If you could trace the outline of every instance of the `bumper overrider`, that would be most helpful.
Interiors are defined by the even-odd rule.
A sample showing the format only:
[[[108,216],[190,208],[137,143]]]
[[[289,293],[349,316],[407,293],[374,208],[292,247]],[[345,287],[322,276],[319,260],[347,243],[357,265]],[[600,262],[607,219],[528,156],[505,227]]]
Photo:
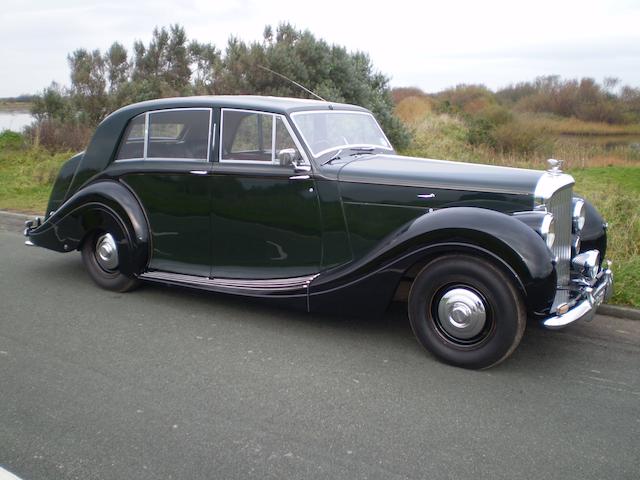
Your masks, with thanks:
[[[42,225],[42,221],[40,217],[36,217],[32,220],[25,221],[25,228],[23,232],[24,236],[28,238],[25,241],[25,246],[34,246],[34,244],[29,237],[32,230],[36,229]]]
[[[611,262],[606,260],[602,264],[602,268],[597,268],[599,252],[593,250],[574,257],[572,264],[573,270],[580,270],[581,275],[572,280],[571,289],[577,293],[571,304],[560,305],[555,314],[544,319],[542,323],[547,329],[559,329],[580,320],[591,321],[598,307],[604,302],[610,298],[613,292],[613,275],[610,268]]]

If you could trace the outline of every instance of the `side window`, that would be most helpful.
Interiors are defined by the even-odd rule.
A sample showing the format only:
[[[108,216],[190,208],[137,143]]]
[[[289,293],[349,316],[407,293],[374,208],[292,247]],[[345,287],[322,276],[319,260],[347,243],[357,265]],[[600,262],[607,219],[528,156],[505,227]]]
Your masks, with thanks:
[[[222,160],[243,160],[267,162],[273,162],[272,150],[273,136],[273,115],[238,111],[223,111],[222,156]]]
[[[282,117],[274,114],[229,110],[222,110],[221,161],[259,162],[272,163],[278,165],[300,164],[302,157]]]
[[[147,148],[147,158],[187,159],[207,161],[209,148],[209,128],[210,115],[209,110],[173,110],[164,112],[153,112],[149,114],[149,142]]]
[[[127,127],[119,148],[116,160],[143,158],[144,154],[145,126],[145,115],[141,114],[130,121]]]

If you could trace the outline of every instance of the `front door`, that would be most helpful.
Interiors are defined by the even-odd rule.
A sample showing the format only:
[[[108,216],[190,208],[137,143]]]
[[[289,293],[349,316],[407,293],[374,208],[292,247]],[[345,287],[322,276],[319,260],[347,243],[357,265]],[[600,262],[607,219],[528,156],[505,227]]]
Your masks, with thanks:
[[[140,199],[150,224],[152,247],[149,269],[208,277],[211,265],[210,224],[210,171],[212,110],[203,108],[165,110],[143,114],[131,121],[112,167]]]
[[[211,196],[212,260],[211,277],[258,279],[298,277],[318,272],[321,264],[321,225],[319,205],[312,172],[296,172],[294,165],[309,165],[284,116],[252,111],[222,109],[219,160],[213,164]]]

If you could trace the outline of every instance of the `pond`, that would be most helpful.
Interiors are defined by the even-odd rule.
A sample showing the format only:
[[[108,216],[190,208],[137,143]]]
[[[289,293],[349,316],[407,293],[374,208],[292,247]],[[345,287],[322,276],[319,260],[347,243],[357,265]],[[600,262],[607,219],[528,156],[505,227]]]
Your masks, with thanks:
[[[640,135],[561,135],[559,139],[560,144],[567,145],[579,145],[585,148],[597,148],[606,151],[629,147],[636,149],[640,149]]]
[[[32,115],[27,111],[14,111],[0,111],[0,132],[7,129],[18,132],[22,131],[26,126],[32,123],[33,119]]]

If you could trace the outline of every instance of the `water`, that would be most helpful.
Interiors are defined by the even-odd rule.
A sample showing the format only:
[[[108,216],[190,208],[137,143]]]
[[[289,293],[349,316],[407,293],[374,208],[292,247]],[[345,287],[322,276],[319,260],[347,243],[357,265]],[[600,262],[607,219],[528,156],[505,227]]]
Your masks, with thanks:
[[[629,147],[633,149],[640,149],[640,135],[634,135],[595,135],[591,136],[585,135],[561,135],[559,138],[560,143],[566,145],[572,144],[581,146],[585,148],[597,148],[606,151],[611,151]]]
[[[22,131],[27,125],[31,124],[34,119],[30,113],[25,111],[0,111],[0,132],[6,129],[18,132]]]

